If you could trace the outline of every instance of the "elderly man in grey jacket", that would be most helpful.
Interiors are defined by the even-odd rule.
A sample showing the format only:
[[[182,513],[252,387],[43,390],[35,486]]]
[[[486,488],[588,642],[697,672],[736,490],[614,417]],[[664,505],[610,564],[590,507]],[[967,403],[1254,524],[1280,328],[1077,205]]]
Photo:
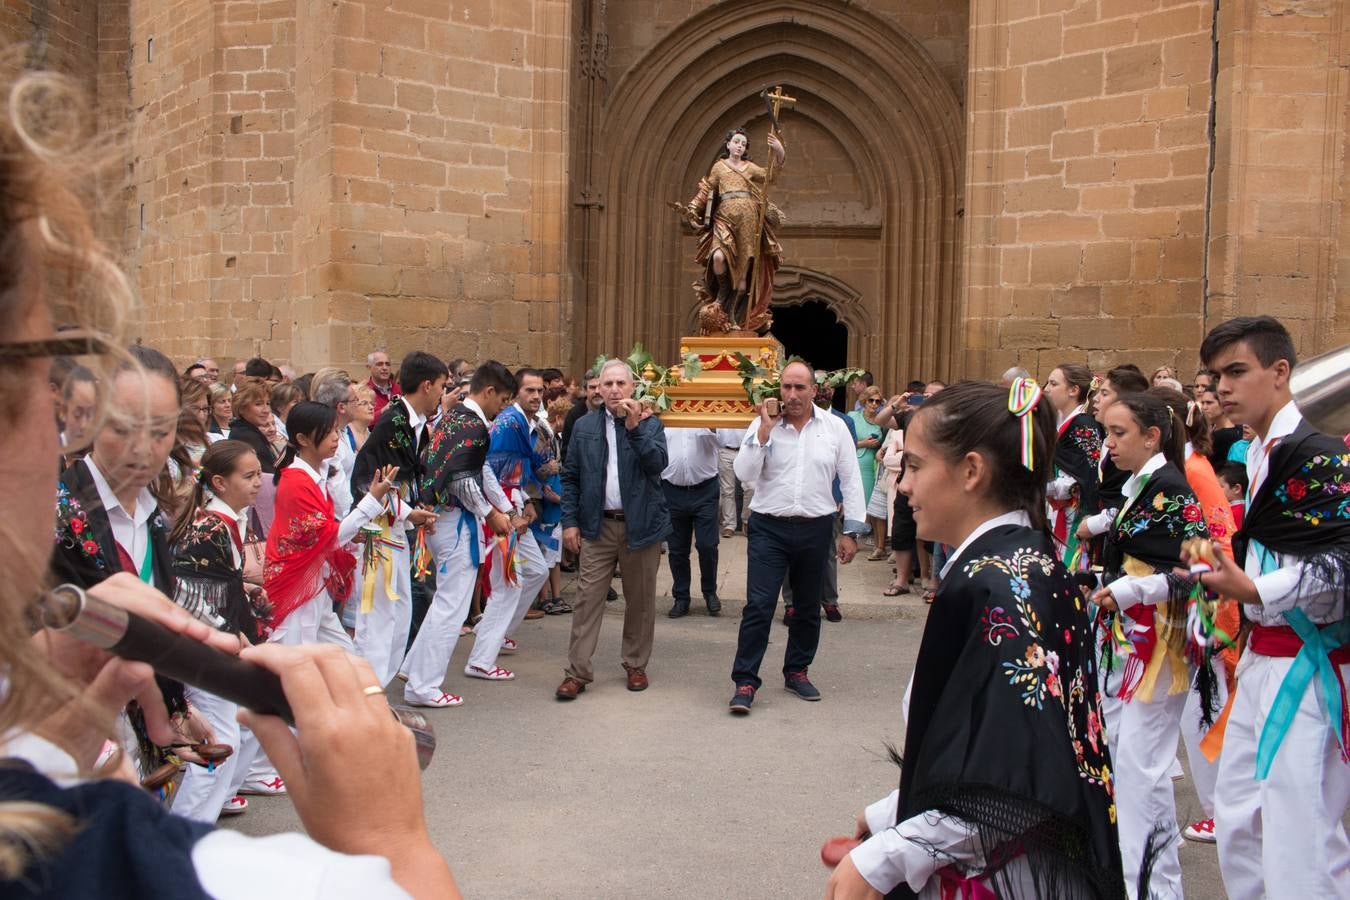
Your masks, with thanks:
[[[573,428],[563,470],[562,523],[564,547],[580,555],[579,576],[565,678],[555,692],[558,700],[574,700],[593,679],[592,658],[597,644],[609,586],[616,561],[621,567],[625,609],[621,657],[629,691],[645,690],[649,681],[645,671],[652,649],[655,620],[655,583],[660,560],[660,546],[671,526],[661,481],[668,458],[663,428],[656,416],[643,417],[641,405],[633,398],[634,376],[626,362],[611,358],[600,368],[600,389],[605,405],[582,416]]]

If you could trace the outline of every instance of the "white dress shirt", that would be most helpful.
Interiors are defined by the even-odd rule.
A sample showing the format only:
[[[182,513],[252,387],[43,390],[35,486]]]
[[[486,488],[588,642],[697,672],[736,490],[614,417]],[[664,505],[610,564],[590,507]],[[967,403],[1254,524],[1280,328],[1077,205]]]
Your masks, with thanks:
[[[782,418],[772,426],[767,443],[760,445],[758,437],[760,420],[753,421],[746,430],[734,466],[737,478],[756,487],[750,510],[755,513],[784,517],[817,517],[835,514],[837,507],[832,490],[834,478],[838,477],[843,498],[844,515],[847,533],[864,533],[866,511],[855,443],[842,419],[811,405],[811,416],[800,431]]]
[[[609,511],[622,511],[622,504],[617,459],[617,444],[616,429],[626,427],[621,420],[616,419],[606,410],[602,413],[607,445],[606,476],[604,498],[604,510]]]
[[[412,429],[414,438],[414,451],[421,450],[421,442],[423,434],[423,428],[427,423],[427,418],[414,409],[406,397],[401,395],[395,399],[403,404],[408,414],[410,428]],[[478,411],[482,416],[481,407]]]
[[[1111,591],[1119,608],[1123,611],[1137,604],[1161,604],[1169,601],[1170,591],[1165,573],[1157,573],[1147,576],[1136,576],[1124,575],[1107,585]],[[1162,453],[1155,453],[1137,473],[1131,474],[1123,486],[1124,503],[1118,517],[1126,513],[1138,499],[1151,475],[1166,464],[1167,460]]]
[[[1249,542],[1244,562],[1244,571],[1251,578],[1262,601],[1261,605],[1243,605],[1248,619],[1260,625],[1275,626],[1286,624],[1283,613],[1296,607],[1304,608],[1311,622],[1320,625],[1336,621],[1343,617],[1342,603],[1332,592],[1339,589],[1311,576],[1304,577],[1300,558],[1257,547],[1255,542]],[[1250,483],[1248,498],[1254,497],[1268,476],[1270,452],[1278,442],[1293,433],[1304,419],[1291,401],[1276,414],[1266,435],[1253,440],[1247,451],[1247,467]]]
[[[136,497],[134,514],[125,509],[91,455],[84,456],[83,461],[91,474],[105,512],[108,518],[115,541],[125,550],[137,567],[137,576],[144,566],[147,555],[150,551],[148,520],[157,511],[157,503],[148,488],[142,488]],[[119,561],[110,559],[110,565]]]
[[[668,464],[661,476],[663,480],[681,487],[691,487],[718,477],[718,459],[719,437],[717,433],[707,428],[675,428],[665,428],[668,457]]]
[[[737,428],[719,428],[716,432],[720,446],[729,449],[738,450],[740,447],[745,435],[743,429]]]

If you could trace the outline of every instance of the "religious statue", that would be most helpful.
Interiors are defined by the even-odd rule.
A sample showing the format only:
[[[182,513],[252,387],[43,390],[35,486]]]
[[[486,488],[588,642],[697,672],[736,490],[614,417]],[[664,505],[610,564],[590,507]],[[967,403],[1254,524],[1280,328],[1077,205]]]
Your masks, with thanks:
[[[782,252],[775,233],[784,220],[783,212],[767,199],[768,189],[787,156],[777,129],[780,106],[796,102],[777,87],[773,93],[763,92],[772,128],[767,138],[769,156],[766,169],[750,160],[748,135],[742,127],[728,133],[719,154],[706,177],[701,180],[696,195],[679,211],[700,234],[695,261],[704,267],[704,276],[693,285],[699,304],[699,324],[702,335],[747,331],[762,335],[769,330],[773,280]]]

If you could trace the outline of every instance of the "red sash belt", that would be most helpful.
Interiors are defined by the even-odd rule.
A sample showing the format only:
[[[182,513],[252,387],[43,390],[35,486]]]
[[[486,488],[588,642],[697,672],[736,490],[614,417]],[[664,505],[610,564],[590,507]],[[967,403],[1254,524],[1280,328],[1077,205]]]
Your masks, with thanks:
[[[1303,650],[1303,642],[1291,626],[1273,626],[1253,625],[1248,644],[1252,652],[1269,657],[1278,658],[1294,658]],[[1332,664],[1337,666],[1350,664],[1350,645],[1344,645],[1330,652],[1329,657]]]

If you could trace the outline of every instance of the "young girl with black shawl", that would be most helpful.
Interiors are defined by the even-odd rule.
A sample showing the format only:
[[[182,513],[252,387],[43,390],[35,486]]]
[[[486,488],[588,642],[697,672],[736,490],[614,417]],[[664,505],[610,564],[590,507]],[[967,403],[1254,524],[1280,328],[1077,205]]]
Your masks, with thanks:
[[[1124,488],[1125,500],[1109,531],[1103,559],[1106,585],[1092,596],[1101,609],[1120,618],[1106,628],[1122,654],[1110,662],[1121,667],[1119,723],[1107,722],[1116,776],[1120,851],[1128,890],[1133,898],[1155,826],[1176,823],[1175,800],[1169,771],[1175,758],[1181,717],[1192,675],[1185,653],[1190,585],[1172,572],[1180,565],[1182,541],[1209,536],[1203,513],[1179,466],[1184,465],[1185,429],[1165,403],[1147,394],[1133,394],[1117,400],[1105,414],[1106,442],[1118,465],[1132,473]],[[1175,835],[1165,835],[1152,874],[1162,896],[1182,896],[1181,873]]]
[[[912,681],[900,788],[860,815],[858,831],[866,839],[839,864],[827,888],[827,898],[995,895],[1000,898],[1122,898],[1124,894],[1116,834],[1111,765],[1098,709],[1093,640],[1084,602],[1058,557],[1045,527],[1045,489],[1051,462],[1053,416],[1034,381],[1018,378],[1010,389],[967,381],[939,393],[913,417],[906,435],[906,472],[898,489],[909,498],[920,536],[954,546],[927,622]]]
[[[1044,389],[1045,399],[1053,405],[1057,418],[1057,440],[1055,446],[1052,479],[1047,488],[1051,530],[1065,564],[1075,571],[1087,571],[1090,565],[1089,555],[1080,546],[1077,532],[1082,518],[1097,512],[1098,468],[1102,453],[1102,428],[1087,408],[1094,377],[1085,366],[1065,362],[1051,372]]]
[[[251,645],[263,640],[258,618],[266,619],[265,597],[259,589],[250,592],[244,583],[243,564],[244,541],[249,537],[248,510],[257,496],[262,479],[261,464],[252,448],[240,441],[224,440],[212,444],[202,457],[190,501],[171,538],[174,549],[174,570],[177,580],[176,601],[204,621],[229,634],[239,635]],[[216,741],[234,747],[235,753],[214,768],[190,766],[173,800],[174,813],[196,821],[213,823],[223,811],[242,812],[248,803],[235,795],[257,753],[257,739],[237,722],[238,705],[233,702],[189,686],[186,697],[211,725]]]

